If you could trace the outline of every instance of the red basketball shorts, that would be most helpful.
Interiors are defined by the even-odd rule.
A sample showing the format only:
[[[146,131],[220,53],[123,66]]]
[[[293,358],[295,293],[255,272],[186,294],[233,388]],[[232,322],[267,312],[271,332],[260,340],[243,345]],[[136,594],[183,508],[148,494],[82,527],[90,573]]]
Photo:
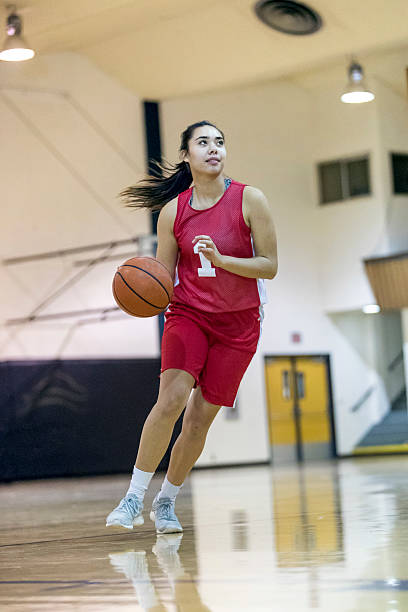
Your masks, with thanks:
[[[165,322],[162,343],[162,351],[161,372],[173,368],[183,370],[191,374],[195,380],[195,386],[200,386],[204,398],[209,402],[216,405],[233,406],[240,382],[256,350],[260,334],[261,321],[258,307],[242,311],[223,313],[203,312],[183,304],[171,304],[165,315]]]

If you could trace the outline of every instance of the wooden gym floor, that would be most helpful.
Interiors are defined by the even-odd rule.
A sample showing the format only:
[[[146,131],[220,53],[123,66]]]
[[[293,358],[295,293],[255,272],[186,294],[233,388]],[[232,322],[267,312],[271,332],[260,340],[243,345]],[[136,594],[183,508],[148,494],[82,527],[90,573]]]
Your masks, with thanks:
[[[163,476],[155,476],[146,498],[145,524],[132,532],[105,528],[105,517],[124,494],[129,476],[115,476],[18,482],[0,485],[0,610],[14,611],[81,610],[102,612],[119,610],[180,611],[270,611],[279,612],[317,610],[328,612],[408,612],[408,500],[407,457],[393,456],[377,458],[360,458],[296,466],[276,467],[264,466],[194,471],[178,497],[176,510],[185,530],[182,535],[157,536],[147,513]]]

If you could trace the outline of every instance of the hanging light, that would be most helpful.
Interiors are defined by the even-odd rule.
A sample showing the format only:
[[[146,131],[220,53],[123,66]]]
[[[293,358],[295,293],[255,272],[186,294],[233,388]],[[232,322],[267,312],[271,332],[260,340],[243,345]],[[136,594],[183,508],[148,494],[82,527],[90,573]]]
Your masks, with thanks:
[[[362,307],[362,311],[366,314],[376,314],[380,312],[381,310],[380,306],[376,304],[367,304]]]
[[[345,103],[365,103],[374,100],[375,96],[365,85],[363,79],[363,70],[361,65],[354,60],[352,60],[348,70],[349,82],[347,88],[341,97],[341,101]]]
[[[10,7],[12,12],[8,17],[6,29],[7,33],[7,37],[0,52],[0,60],[7,61],[22,61],[30,59],[34,57],[35,53],[27,44],[21,35],[22,29],[22,22],[20,17],[15,12],[15,7]]]

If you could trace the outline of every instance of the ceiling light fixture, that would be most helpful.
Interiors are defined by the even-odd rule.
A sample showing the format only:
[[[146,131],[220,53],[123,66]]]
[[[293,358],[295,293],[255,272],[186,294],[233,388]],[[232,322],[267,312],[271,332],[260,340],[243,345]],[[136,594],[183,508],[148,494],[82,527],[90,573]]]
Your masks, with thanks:
[[[380,312],[381,310],[380,306],[376,304],[367,304],[362,307],[362,311],[366,314],[376,314]]]
[[[28,60],[33,58],[35,54],[34,50],[29,47],[22,36],[22,20],[16,13],[16,6],[6,6],[10,13],[7,19],[6,32],[7,30],[7,37],[0,52],[0,60],[7,61],[15,61],[15,62]]]
[[[345,103],[364,103],[374,100],[375,96],[365,85],[363,79],[364,73],[362,67],[356,60],[352,59],[348,71],[349,80],[348,85],[345,91],[341,96],[341,101]]]

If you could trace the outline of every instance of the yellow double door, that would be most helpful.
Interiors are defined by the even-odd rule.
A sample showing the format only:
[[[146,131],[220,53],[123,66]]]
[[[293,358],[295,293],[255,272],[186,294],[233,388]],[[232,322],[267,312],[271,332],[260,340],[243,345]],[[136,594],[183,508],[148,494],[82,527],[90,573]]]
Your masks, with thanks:
[[[324,356],[293,356],[289,357],[265,357],[265,374],[270,443],[273,462],[282,462],[295,460],[320,459],[328,458],[334,456],[333,431],[331,423],[331,412],[328,359]]]

